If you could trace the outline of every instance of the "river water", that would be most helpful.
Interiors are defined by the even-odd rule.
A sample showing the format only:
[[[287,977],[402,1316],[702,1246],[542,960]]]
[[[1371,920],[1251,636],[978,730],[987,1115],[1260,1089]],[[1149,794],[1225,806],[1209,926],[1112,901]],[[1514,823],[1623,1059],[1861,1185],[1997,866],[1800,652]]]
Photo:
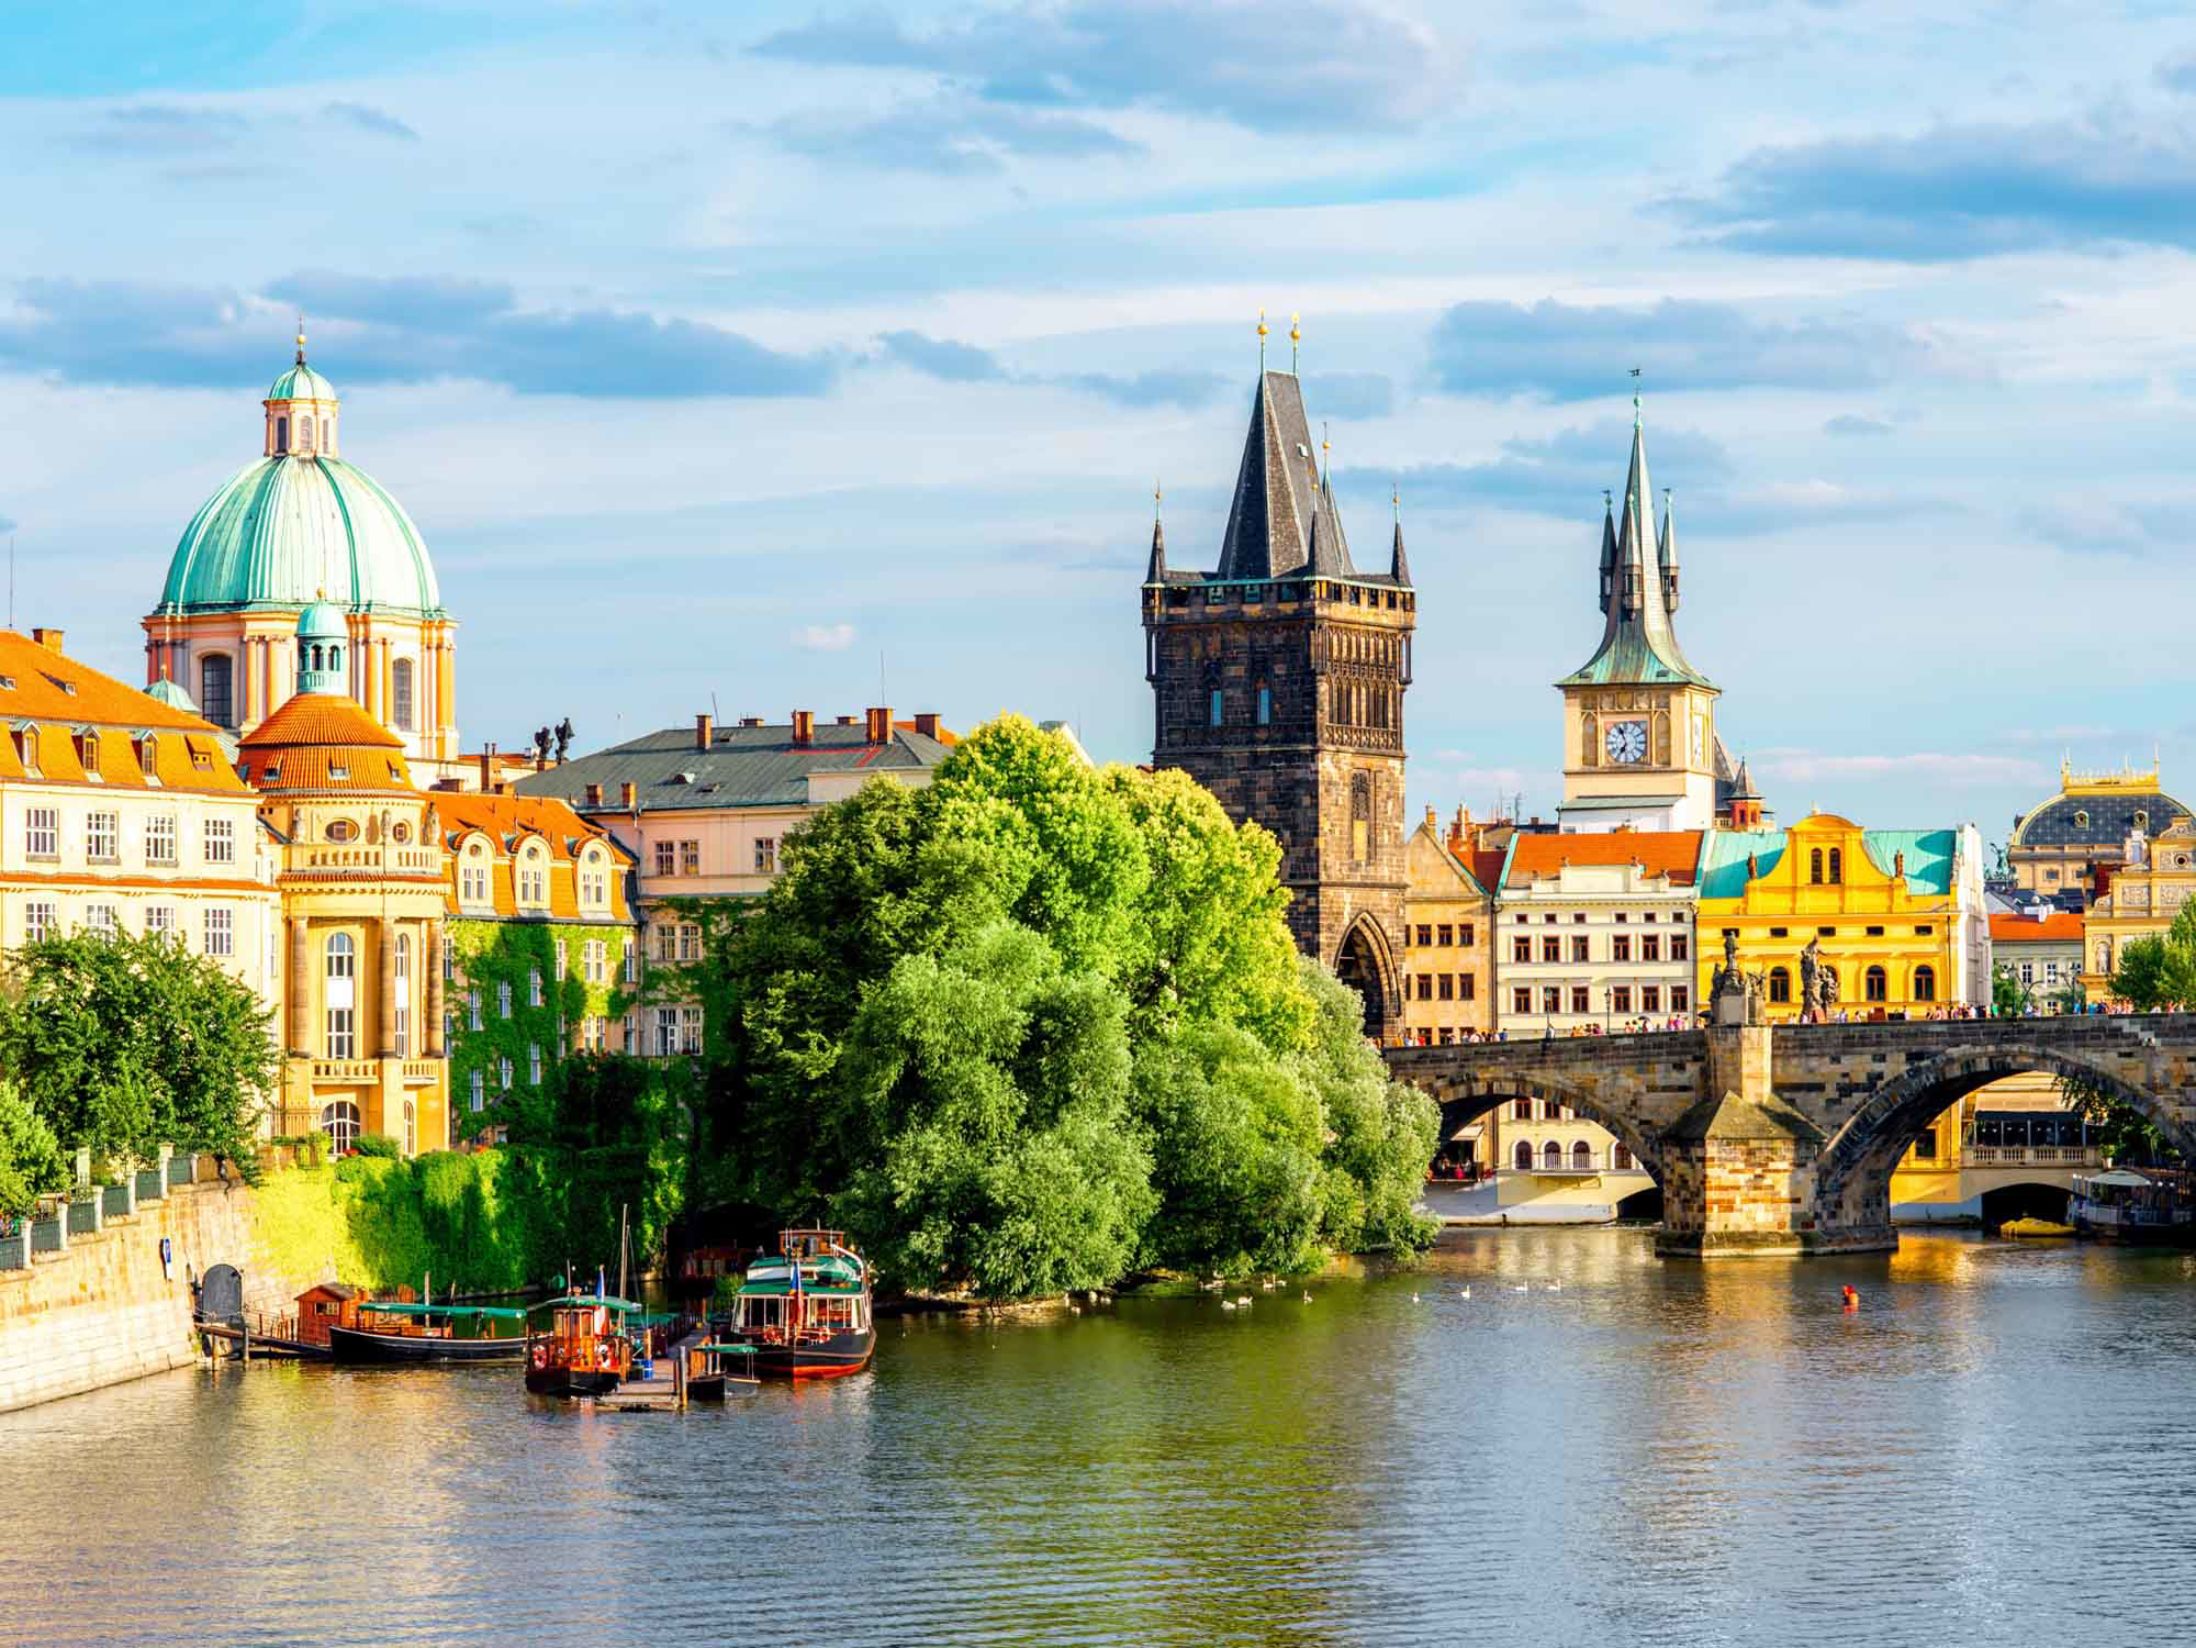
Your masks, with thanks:
[[[870,1374],[813,1390],[774,1387],[687,1415],[604,1414],[528,1401],[511,1373],[363,1372],[281,1365],[170,1375],[0,1419],[0,1641],[11,1643],[465,1644],[1350,1643],[1964,1645],[2173,1642],[2196,1638],[2196,1263],[2176,1255],[1909,1236],[1897,1257],[1701,1266],[1657,1262],[1642,1231],[1514,1230],[1455,1236],[1412,1272],[1326,1277],[1224,1312],[1213,1297],[1134,1301],[1037,1322],[888,1321]]]

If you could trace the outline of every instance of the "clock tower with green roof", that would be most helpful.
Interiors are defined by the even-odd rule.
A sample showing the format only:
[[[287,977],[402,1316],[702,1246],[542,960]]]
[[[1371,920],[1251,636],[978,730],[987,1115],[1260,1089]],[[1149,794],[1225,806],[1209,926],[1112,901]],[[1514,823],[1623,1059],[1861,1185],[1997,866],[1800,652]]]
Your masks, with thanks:
[[[1674,514],[1667,501],[1657,533],[1637,395],[1631,455],[1620,518],[1613,504],[1605,514],[1600,567],[1600,605],[1606,621],[1600,645],[1588,662],[1556,683],[1564,699],[1564,791],[1558,817],[1564,832],[1600,832],[1625,828],[1660,831],[1705,829],[1717,821],[1718,744],[1714,718],[1719,689],[1686,660],[1672,622],[1679,600],[1679,560]]]

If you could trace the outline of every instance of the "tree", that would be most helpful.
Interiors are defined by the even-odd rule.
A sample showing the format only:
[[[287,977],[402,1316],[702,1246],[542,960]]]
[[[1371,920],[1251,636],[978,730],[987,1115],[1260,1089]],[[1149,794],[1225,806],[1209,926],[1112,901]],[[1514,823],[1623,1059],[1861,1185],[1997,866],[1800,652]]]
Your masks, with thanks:
[[[1410,1247],[1426,1240],[1426,1224],[1410,1212],[1436,1132],[1428,1101],[1388,1084],[1348,990],[1300,963],[1284,922],[1278,846],[1264,830],[1232,823],[1213,798],[1181,774],[1091,769],[1070,740],[1010,716],[972,733],[919,792],[880,782],[819,813],[783,844],[784,873],[765,897],[708,930],[709,957],[685,982],[706,999],[712,1039],[698,1110],[714,1161],[701,1169],[716,1191],[796,1217],[833,1216],[857,1231],[893,1281],[1014,1296],[1110,1282],[1135,1264],[1283,1268],[1311,1261],[1324,1243]]]
[[[2021,982],[2012,964],[2000,962],[1993,970],[1992,1009],[1996,1017],[2019,1017],[2025,1015],[2033,999],[2029,987]]]
[[[13,1083],[0,1083],[0,1216],[21,1216],[33,1211],[40,1196],[65,1189],[69,1179],[69,1170],[58,1141],[41,1117],[25,1101]]]
[[[147,1160],[165,1143],[234,1160],[247,1178],[256,1177],[256,1127],[280,1066],[269,1032],[270,1015],[253,992],[216,963],[159,934],[107,936],[83,932],[34,941],[10,956],[0,1007],[0,1057],[34,1109],[65,1147],[87,1147],[105,1161]]]

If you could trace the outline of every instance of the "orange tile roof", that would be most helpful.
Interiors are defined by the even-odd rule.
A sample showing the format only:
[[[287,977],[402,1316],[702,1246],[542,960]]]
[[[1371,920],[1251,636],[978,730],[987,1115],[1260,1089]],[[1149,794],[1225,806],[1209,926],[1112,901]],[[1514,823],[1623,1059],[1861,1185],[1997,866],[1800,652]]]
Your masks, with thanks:
[[[15,632],[0,629],[0,719],[15,735],[0,739],[0,778],[59,784],[96,783],[116,789],[165,789],[238,795],[246,792],[210,722],[182,711]],[[153,736],[153,765],[148,777],[138,734]],[[98,734],[89,767],[80,735],[87,730]]]
[[[1618,831],[1597,833],[1522,834],[1516,838],[1510,857],[1507,886],[1558,874],[1566,864],[1584,866],[1621,866],[1639,862],[1647,876],[1667,876],[1674,885],[1692,885],[1697,871],[1702,841],[1702,831],[1660,832]]]
[[[580,919],[576,870],[578,851],[599,842],[610,854],[613,870],[609,879],[610,919],[619,923],[629,920],[623,872],[637,861],[604,827],[584,818],[560,797],[439,791],[434,798],[452,856],[448,859],[447,906],[453,914],[461,913],[456,896],[459,862],[455,851],[464,835],[477,830],[491,838],[495,850],[490,892],[497,914],[508,917],[518,913],[512,852],[518,836],[539,837],[550,852],[549,915],[556,918]]]
[[[313,692],[292,697],[239,743],[239,766],[246,780],[267,793],[343,791],[410,791],[414,789],[402,751],[404,743],[346,695]]]
[[[1989,917],[1992,942],[2081,942],[2084,936],[2083,917],[2076,912],[2054,911],[2040,920],[2017,914],[1994,913]]]

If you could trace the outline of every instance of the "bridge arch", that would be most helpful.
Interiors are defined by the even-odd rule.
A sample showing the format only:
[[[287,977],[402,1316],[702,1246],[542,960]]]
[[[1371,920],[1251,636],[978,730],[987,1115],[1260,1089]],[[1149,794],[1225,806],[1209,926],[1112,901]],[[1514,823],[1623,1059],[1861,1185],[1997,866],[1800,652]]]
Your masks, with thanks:
[[[1368,1037],[1385,1046],[1400,1031],[1403,1015],[1399,970],[1391,940],[1381,923],[1368,912],[1361,912],[1346,926],[1334,956],[1333,969],[1337,977],[1357,991],[1364,1003],[1364,1029]]]
[[[1406,1077],[1432,1098],[1441,1109],[1441,1138],[1448,1141],[1458,1129],[1504,1105],[1523,1099],[1568,1106],[1576,1115],[1603,1128],[1625,1147],[1640,1169],[1661,1185],[1665,1176],[1658,1133],[1643,1129],[1619,1108],[1600,1103],[1589,1090],[1560,1077],[1534,1072],[1505,1072],[1488,1075],[1451,1074],[1429,1075],[1414,1073]]]
[[[2032,1043],[1961,1046],[1912,1067],[1876,1088],[1823,1146],[1816,1163],[1816,1203],[1823,1213],[1845,1227],[1889,1227],[1889,1180],[1908,1144],[1939,1114],[1971,1093],[2003,1077],[2040,1072],[2089,1084],[2123,1101],[2158,1127],[2182,1154],[2196,1161],[2196,1134],[2173,1104],[2102,1065]]]

